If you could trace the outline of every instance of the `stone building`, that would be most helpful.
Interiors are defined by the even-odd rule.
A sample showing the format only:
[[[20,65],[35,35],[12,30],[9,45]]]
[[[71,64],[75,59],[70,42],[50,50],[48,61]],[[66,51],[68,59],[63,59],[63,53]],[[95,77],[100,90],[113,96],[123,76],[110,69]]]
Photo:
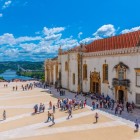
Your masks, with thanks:
[[[96,40],[91,43],[87,45],[82,45],[74,48],[67,51],[64,51],[60,48],[58,52],[58,57],[50,60],[46,60],[45,64],[46,68],[46,82],[53,83],[53,84],[57,81],[61,87],[74,92],[88,92],[101,94],[108,95],[116,100],[120,100],[132,102],[132,101],[138,105],[140,105],[140,31],[136,31],[134,32],[128,33],[115,36],[108,38]]]
[[[58,60],[57,62],[58,58],[59,57],[54,57],[56,58],[46,60],[44,66],[45,64],[45,81],[49,84],[55,84],[56,81],[58,81]]]

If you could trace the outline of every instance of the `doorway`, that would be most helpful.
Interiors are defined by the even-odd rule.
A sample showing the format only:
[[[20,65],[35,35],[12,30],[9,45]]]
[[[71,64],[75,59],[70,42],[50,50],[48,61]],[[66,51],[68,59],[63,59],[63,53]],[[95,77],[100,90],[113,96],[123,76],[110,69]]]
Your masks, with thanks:
[[[95,82],[93,82],[93,93],[99,93],[99,83]]]
[[[118,93],[118,98],[119,102],[122,102],[123,104],[124,100],[124,91],[123,90],[119,90]]]
[[[97,73],[95,69],[94,72],[90,72],[90,92],[92,93],[96,93],[101,94],[101,83],[100,74],[98,71]]]

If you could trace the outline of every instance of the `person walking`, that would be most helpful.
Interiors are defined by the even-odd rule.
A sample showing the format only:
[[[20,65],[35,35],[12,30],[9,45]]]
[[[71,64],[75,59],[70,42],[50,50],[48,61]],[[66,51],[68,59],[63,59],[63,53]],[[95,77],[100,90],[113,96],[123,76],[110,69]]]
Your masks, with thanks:
[[[39,113],[43,112],[42,111],[42,103],[40,103],[39,109]]]
[[[3,114],[3,120],[6,120],[6,111],[4,109]]]
[[[92,110],[95,110],[95,102],[93,100],[92,105]]]
[[[51,118],[52,124],[53,126],[55,124],[54,119],[54,114],[51,114]]]
[[[71,116],[72,119],[72,110],[70,108],[68,111],[68,120]]]
[[[50,100],[49,105],[49,109],[52,109],[52,102]]]
[[[84,108],[86,106],[87,102],[87,98],[85,96],[84,104]]]
[[[53,113],[55,113],[55,105],[53,105]]]
[[[49,122],[51,119],[51,114],[48,110],[48,117],[46,122]]]
[[[136,118],[135,125],[136,128],[135,132],[138,132],[139,128],[139,124],[137,119]]]
[[[57,104],[57,108],[61,107],[60,106],[60,99],[58,99]]]
[[[98,121],[99,116],[97,112],[96,112],[95,116],[96,122],[95,123],[99,122]]]
[[[81,102],[81,107],[83,110],[84,105],[83,100]]]
[[[16,87],[16,92],[18,88],[16,85],[15,89]]]
[[[38,111],[38,105],[37,103],[34,107],[34,113],[36,114]]]
[[[118,113],[118,107],[116,105],[115,110],[115,115],[119,114]]]
[[[122,107],[120,105],[119,108],[120,116],[122,113]]]
[[[45,105],[43,103],[42,108],[43,113],[45,110]]]

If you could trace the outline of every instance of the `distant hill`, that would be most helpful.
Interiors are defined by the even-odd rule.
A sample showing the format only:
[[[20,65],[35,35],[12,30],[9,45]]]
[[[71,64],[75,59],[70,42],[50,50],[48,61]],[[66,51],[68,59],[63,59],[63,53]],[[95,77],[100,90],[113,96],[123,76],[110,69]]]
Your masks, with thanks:
[[[0,62],[0,73],[2,73],[6,70],[10,69],[13,70],[18,71],[18,69],[19,67],[24,69],[27,70],[25,69],[30,70],[44,70],[44,62],[37,62],[23,61],[11,62],[13,61],[8,61],[4,62]]]

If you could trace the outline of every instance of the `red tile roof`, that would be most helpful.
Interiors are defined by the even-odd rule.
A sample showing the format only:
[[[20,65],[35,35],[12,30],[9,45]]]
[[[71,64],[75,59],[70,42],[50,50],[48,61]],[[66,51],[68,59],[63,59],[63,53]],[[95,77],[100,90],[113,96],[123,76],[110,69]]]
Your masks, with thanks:
[[[96,40],[91,43],[87,45],[86,46],[87,52],[93,52],[102,51],[116,49],[126,48],[135,47],[139,45],[140,45],[139,42],[140,44],[140,30],[138,31],[132,32],[115,36],[108,38]]]

